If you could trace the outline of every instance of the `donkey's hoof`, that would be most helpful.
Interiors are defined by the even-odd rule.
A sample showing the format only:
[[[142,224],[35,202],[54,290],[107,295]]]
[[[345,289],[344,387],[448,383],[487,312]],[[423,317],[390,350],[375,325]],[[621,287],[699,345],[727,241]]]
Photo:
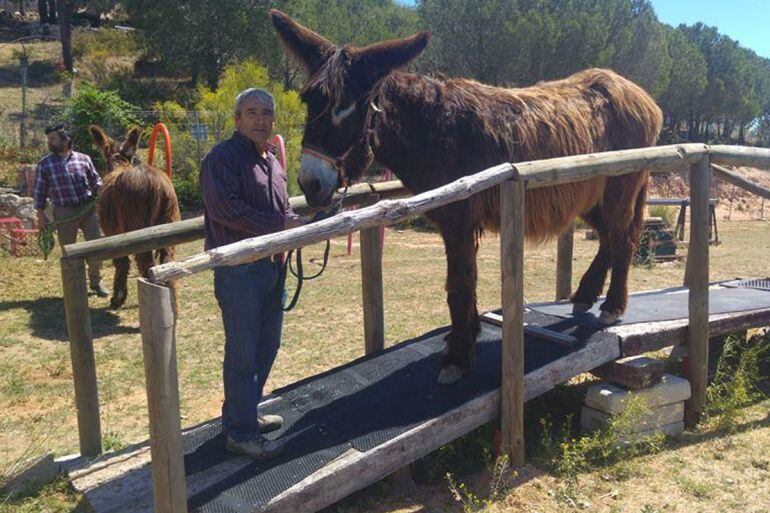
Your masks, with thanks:
[[[113,309],[119,309],[125,302],[127,298],[127,295],[123,294],[119,294],[121,295],[116,295],[111,298],[110,304],[110,308]]]
[[[581,314],[587,312],[591,309],[593,305],[589,303],[579,302],[574,302],[573,304],[573,308],[572,313],[575,314]]]
[[[458,381],[463,377],[463,373],[459,366],[452,364],[442,367],[438,377],[437,382],[442,385],[448,385],[454,383]]]
[[[614,313],[602,310],[599,317],[599,323],[605,326],[611,326],[616,324],[621,321],[619,313]]]

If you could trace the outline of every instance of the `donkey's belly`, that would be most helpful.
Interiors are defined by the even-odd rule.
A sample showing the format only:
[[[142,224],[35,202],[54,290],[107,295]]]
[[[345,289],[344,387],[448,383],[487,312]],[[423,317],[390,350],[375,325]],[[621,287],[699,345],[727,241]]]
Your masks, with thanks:
[[[604,177],[598,177],[592,180],[527,190],[525,197],[525,235],[529,241],[540,243],[559,235],[567,230],[575,218],[586,213],[601,202],[606,181]],[[476,196],[472,201],[474,216],[488,230],[499,231],[500,219],[500,210],[499,189],[493,189]]]

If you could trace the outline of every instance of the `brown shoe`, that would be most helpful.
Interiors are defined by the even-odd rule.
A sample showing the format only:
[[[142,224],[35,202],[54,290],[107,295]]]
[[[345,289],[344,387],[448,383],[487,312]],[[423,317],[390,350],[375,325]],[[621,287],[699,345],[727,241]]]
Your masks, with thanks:
[[[284,445],[282,441],[278,440],[270,440],[262,438],[240,442],[233,440],[229,435],[227,436],[226,449],[231,453],[244,455],[256,460],[260,460],[273,458],[281,454],[284,449]]]
[[[260,434],[266,434],[278,430],[282,427],[283,422],[283,418],[278,415],[258,415],[258,426]]]

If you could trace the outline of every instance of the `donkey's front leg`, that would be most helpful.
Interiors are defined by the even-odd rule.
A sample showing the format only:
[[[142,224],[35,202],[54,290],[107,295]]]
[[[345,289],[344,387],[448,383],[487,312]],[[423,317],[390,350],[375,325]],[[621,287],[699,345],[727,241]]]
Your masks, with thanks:
[[[450,333],[446,336],[447,350],[444,356],[438,380],[442,385],[458,381],[470,370],[475,358],[475,341],[480,328],[476,299],[477,272],[476,259],[477,244],[472,229],[459,230],[461,231],[442,230],[447,256],[447,278],[446,282],[447,300],[452,324]]]

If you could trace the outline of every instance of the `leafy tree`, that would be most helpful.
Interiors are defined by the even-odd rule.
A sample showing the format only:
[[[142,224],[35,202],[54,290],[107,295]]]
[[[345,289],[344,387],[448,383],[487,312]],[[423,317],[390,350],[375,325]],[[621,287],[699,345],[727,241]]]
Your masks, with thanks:
[[[98,171],[105,169],[105,163],[101,151],[94,147],[88,127],[92,124],[98,124],[107,130],[112,137],[121,138],[129,126],[140,123],[136,115],[137,108],[121,99],[115,91],[100,91],[90,84],[83,81],[79,86],[77,91],[67,103],[63,113],[63,121],[72,127],[73,146],[91,157]]]
[[[205,127],[208,136],[204,144],[205,151],[218,142],[228,137],[234,129],[233,115],[235,98],[240,91],[250,87],[258,87],[269,91],[276,99],[276,119],[274,132],[282,135],[286,143],[288,184],[290,194],[299,194],[296,177],[299,166],[302,132],[304,125],[305,109],[298,95],[295,91],[285,89],[280,83],[270,79],[267,69],[257,61],[249,59],[238,63],[234,63],[226,67],[216,91],[209,91],[204,86],[199,87],[200,101],[194,106],[198,112],[199,120]],[[173,101],[155,105],[162,121],[168,121],[175,150],[175,174],[197,186],[199,164],[195,156],[195,143],[189,130],[184,130],[189,126],[178,121],[185,117],[190,123],[190,117],[183,107]],[[184,155],[183,160],[178,159],[177,155]]]
[[[697,108],[697,103],[704,93],[707,85],[707,62],[698,47],[689,40],[681,29],[675,29],[668,27],[666,38],[668,52],[673,64],[670,69],[669,86],[660,94],[659,102],[666,115],[667,127],[676,133],[679,122],[690,118]]]

